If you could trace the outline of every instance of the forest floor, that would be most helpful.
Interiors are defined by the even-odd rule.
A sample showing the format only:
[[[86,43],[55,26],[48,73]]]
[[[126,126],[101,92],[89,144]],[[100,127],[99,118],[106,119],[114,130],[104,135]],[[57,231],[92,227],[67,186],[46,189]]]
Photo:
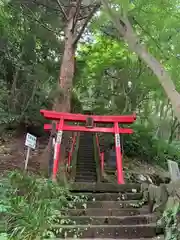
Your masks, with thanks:
[[[26,134],[18,136],[14,136],[10,133],[7,133],[6,135],[0,138],[0,174],[2,174],[7,171],[17,170],[15,169],[23,170],[24,168],[25,160],[27,151],[27,147],[25,145],[25,140]],[[28,166],[29,170],[36,173],[39,168],[39,164],[36,157],[37,156],[41,154],[47,145],[48,139],[42,138],[38,138],[36,148],[35,150],[31,150],[30,155]]]
[[[14,136],[10,133],[7,133],[6,135],[0,138],[0,174],[2,174],[6,172],[7,171],[11,171],[19,169],[19,170],[23,170],[26,156],[27,148],[24,143],[25,143],[25,139],[26,135],[25,134],[17,137],[18,136]],[[135,160],[124,158],[123,160],[125,171],[127,170],[131,173],[145,176],[149,175],[150,176],[154,175],[155,176],[159,176],[163,179],[168,177],[168,172],[164,170],[164,169],[157,165],[151,164],[134,159]],[[28,170],[32,172],[37,173],[39,168],[39,164],[37,161],[38,156],[42,153],[46,146],[47,146],[48,140],[47,138],[38,138],[37,142],[36,149],[31,151],[30,157],[28,165]]]

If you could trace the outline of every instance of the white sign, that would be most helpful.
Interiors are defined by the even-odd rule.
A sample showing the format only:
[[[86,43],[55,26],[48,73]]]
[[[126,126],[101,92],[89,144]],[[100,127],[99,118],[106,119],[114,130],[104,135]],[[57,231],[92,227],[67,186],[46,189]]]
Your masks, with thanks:
[[[35,149],[36,147],[36,143],[37,137],[35,137],[35,136],[28,133],[27,133],[26,137],[25,146],[29,147],[30,148]]]
[[[115,134],[115,137],[116,147],[120,147],[120,135],[119,134]]]
[[[57,151],[57,144],[55,144],[54,147],[54,155],[53,159],[55,160],[56,159]]]
[[[169,160],[168,161],[168,166],[170,175],[171,181],[176,181],[180,179],[180,172],[177,162]]]
[[[55,141],[59,144],[61,144],[63,132],[62,131],[58,131],[57,136],[57,140]]]

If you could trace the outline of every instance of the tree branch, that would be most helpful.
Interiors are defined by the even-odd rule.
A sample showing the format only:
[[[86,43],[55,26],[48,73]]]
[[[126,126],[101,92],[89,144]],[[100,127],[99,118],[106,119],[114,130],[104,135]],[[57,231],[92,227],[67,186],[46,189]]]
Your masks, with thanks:
[[[57,32],[50,28],[44,23],[37,19],[35,15],[30,8],[26,6],[23,4],[22,3],[23,8],[25,8],[30,12],[31,12],[32,15],[28,15],[29,14],[25,15],[30,19],[32,19],[32,17],[33,15],[33,19],[38,23],[44,28],[53,33],[54,34],[59,34]]]
[[[31,1],[35,3],[33,4],[37,4],[36,5],[45,7],[47,9],[52,10],[56,12],[59,12],[59,9],[54,8],[47,5],[43,3],[39,3],[37,0],[33,0]],[[29,3],[29,0],[28,1]]]
[[[170,58],[166,57],[164,51],[162,50],[160,45],[156,39],[152,36],[150,34],[135,18],[133,18],[134,23],[138,25],[142,30],[142,32],[143,30],[145,34],[149,36],[151,40],[155,43],[157,47],[160,51],[164,58],[168,61],[169,59]]]
[[[126,31],[126,27],[124,26],[126,26],[124,22],[121,18],[121,16],[116,17],[112,11],[107,1],[108,0],[101,0],[102,3],[105,9],[113,21],[115,25],[116,29],[117,27],[121,36],[122,35],[124,37]]]
[[[84,31],[87,26],[87,25],[93,16],[95,12],[99,9],[100,5],[101,4],[96,4],[92,9],[87,17],[84,22],[79,32],[75,38],[73,44],[76,45],[81,37]]]
[[[178,119],[180,122],[180,95],[176,89],[176,87],[170,76],[163,65],[151,54],[150,54],[145,46],[146,45],[141,44],[137,34],[135,32],[127,16],[123,16],[123,21],[126,25],[126,29],[125,30],[121,24],[120,24],[119,20],[122,20],[122,17],[119,18],[115,13],[113,13],[111,8],[105,0],[101,0],[105,8],[109,14],[111,19],[115,25],[119,33],[132,51],[136,53],[147,65],[152,71],[155,74],[164,90],[171,102],[175,115]]]
[[[78,20],[78,17],[80,12],[82,0],[77,0],[76,9],[76,11],[74,19],[73,28],[74,28]]]
[[[66,20],[68,20],[68,17],[65,11],[65,9],[63,5],[60,1],[61,0],[56,0],[57,3],[59,8],[63,15]]]

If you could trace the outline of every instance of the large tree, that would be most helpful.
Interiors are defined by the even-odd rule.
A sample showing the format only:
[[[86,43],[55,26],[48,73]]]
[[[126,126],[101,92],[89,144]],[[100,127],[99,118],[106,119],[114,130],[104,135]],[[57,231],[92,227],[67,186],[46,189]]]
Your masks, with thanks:
[[[53,8],[57,8],[60,13],[61,18],[63,22],[64,28],[63,33],[64,31],[64,49],[60,65],[60,72],[57,87],[58,91],[56,92],[54,101],[53,110],[64,112],[71,112],[71,101],[73,84],[73,80],[75,72],[75,56],[77,45],[83,34],[88,24],[97,10],[101,5],[95,1],[72,0],[68,0],[60,1],[62,0],[57,0],[53,2]],[[48,156],[47,152],[50,147],[50,141],[48,146],[41,158],[40,162],[42,163],[41,166],[46,168],[48,161]],[[64,166],[65,151],[68,143],[68,139],[67,135],[64,135],[64,142],[61,156],[62,160],[61,162]],[[44,5],[42,1],[35,0],[34,2],[39,5]],[[52,129],[51,136],[55,130],[56,129]]]
[[[164,90],[168,97],[172,105],[172,107],[178,120],[180,121],[180,95],[176,89],[176,87],[171,77],[161,62],[156,59],[146,48],[145,44],[141,43],[140,39],[134,29],[128,15],[129,5],[129,1],[111,1],[101,0],[103,4],[105,10],[108,14],[114,25],[118,31],[119,37],[125,41],[128,45],[130,49],[138,55],[149,67],[157,77]],[[171,8],[167,10],[172,9],[173,4],[174,6],[173,10],[177,11],[173,14],[178,14],[178,2],[171,4]]]
[[[63,2],[59,0],[56,0],[59,8],[63,15],[63,19],[65,24],[64,31],[64,51],[60,68],[59,82],[59,86],[61,90],[61,98],[57,97],[54,107],[55,110],[60,111],[71,112],[71,95],[73,84],[73,80],[75,72],[75,54],[78,42],[82,36],[88,24],[96,11],[100,5],[94,1],[90,1],[76,0],[72,0],[68,1],[66,0]]]

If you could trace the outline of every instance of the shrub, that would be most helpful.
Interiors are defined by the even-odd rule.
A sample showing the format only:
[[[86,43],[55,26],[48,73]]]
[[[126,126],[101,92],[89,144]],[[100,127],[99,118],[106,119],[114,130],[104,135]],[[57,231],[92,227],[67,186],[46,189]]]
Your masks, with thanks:
[[[164,211],[162,216],[158,222],[158,226],[159,225],[165,229],[165,240],[167,240],[180,239],[180,225],[179,227],[180,219],[180,207],[179,198],[173,197],[169,197],[167,205]]]
[[[167,162],[168,159],[173,160],[178,162],[180,158],[180,153],[179,153],[177,145],[173,144],[174,143],[170,144],[166,141],[161,139],[157,139],[154,135],[153,131],[150,127],[146,127],[142,125],[135,124],[133,127],[134,131],[134,133],[130,135],[127,135],[127,134],[123,136],[123,145],[124,153],[127,157],[136,158],[149,163],[157,162],[156,163],[162,165],[160,166],[165,166]]]
[[[49,238],[52,237],[57,238],[53,232],[53,226],[56,221],[57,223],[57,218],[60,218],[61,211],[66,209],[68,206],[68,201],[69,199],[73,201],[73,197],[69,193],[67,189],[57,184],[52,182],[45,179],[39,179],[34,177],[34,176],[22,174],[21,172],[12,172],[7,177],[2,179],[0,183],[0,213],[1,219],[0,239],[6,239],[7,235],[12,239],[16,239],[21,240],[21,239],[28,240],[40,239],[43,237]]]

